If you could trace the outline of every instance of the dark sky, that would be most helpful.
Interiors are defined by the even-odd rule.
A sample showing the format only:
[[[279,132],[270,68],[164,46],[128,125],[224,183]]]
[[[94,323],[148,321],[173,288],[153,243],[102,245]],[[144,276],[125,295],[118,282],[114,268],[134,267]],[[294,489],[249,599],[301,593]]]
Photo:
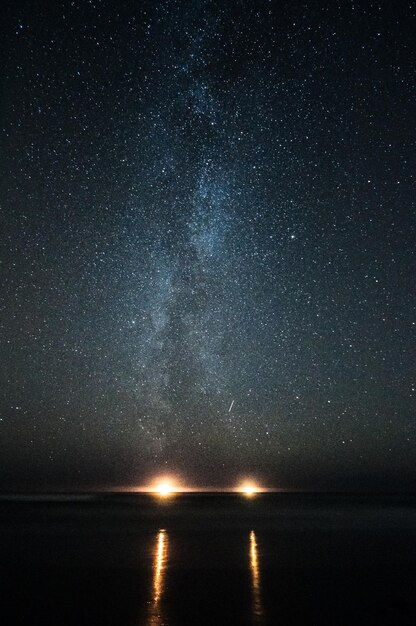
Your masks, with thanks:
[[[289,489],[413,489],[415,485],[415,328],[415,25],[414,3],[223,0],[100,1],[92,0],[16,2],[3,9],[0,181],[0,426],[1,490],[70,489],[140,485],[158,472],[179,472],[193,485],[232,485],[240,475],[252,473],[267,485]]]

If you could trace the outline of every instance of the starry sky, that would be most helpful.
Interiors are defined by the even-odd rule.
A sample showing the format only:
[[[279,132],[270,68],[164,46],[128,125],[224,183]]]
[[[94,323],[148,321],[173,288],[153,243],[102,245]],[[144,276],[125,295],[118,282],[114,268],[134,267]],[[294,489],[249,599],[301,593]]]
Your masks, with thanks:
[[[415,9],[412,2],[221,0],[87,0],[28,2],[17,0],[3,9],[2,81],[0,127],[0,461],[2,491],[135,487],[159,472],[178,472],[192,485],[232,486],[240,475],[253,475],[266,485],[284,489],[415,489],[415,433],[415,142]]]

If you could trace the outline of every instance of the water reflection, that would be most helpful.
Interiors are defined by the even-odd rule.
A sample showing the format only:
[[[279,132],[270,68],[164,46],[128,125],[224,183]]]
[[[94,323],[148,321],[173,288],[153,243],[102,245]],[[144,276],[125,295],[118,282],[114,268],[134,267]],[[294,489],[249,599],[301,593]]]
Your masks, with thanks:
[[[259,623],[262,621],[263,611],[260,583],[260,573],[258,549],[256,535],[253,529],[250,533],[249,550],[251,579],[252,601],[252,609],[253,619],[255,623]]]
[[[160,626],[165,623],[162,611],[162,598],[165,588],[165,578],[168,556],[168,536],[165,530],[160,530],[156,536],[153,552],[153,565],[152,569],[153,573],[152,596],[148,619],[148,626]]]
[[[163,626],[167,624],[166,608],[163,601],[166,590],[166,574],[168,565],[169,551],[169,539],[167,531],[162,529],[155,536],[152,552],[152,577],[151,598],[148,605],[148,609],[146,626]],[[260,561],[256,533],[252,529],[249,535],[249,564],[251,580],[251,607],[252,619],[254,624],[264,624],[264,613],[261,590]]]

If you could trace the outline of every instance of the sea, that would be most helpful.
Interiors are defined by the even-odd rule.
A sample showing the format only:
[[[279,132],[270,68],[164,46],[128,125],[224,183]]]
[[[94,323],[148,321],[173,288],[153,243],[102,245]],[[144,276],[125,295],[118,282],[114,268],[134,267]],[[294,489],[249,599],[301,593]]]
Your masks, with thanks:
[[[162,498],[147,494],[103,493],[78,495],[0,496],[0,624],[9,625],[167,626],[300,625],[361,626],[390,624],[395,626],[416,625],[416,497],[412,495],[263,493],[250,498],[235,494],[183,494]]]

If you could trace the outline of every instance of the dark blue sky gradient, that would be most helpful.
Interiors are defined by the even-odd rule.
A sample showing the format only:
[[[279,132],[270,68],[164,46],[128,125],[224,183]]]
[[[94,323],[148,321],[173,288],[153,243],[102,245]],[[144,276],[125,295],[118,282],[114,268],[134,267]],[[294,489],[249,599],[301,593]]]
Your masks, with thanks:
[[[0,149],[0,274],[0,418],[1,490],[74,489],[139,485],[157,472],[179,472],[195,485],[231,485],[240,474],[252,473],[267,485],[289,489],[414,489],[415,467],[415,137],[415,12],[410,3],[223,1],[100,2],[86,1],[29,3],[18,0],[5,9]]]

